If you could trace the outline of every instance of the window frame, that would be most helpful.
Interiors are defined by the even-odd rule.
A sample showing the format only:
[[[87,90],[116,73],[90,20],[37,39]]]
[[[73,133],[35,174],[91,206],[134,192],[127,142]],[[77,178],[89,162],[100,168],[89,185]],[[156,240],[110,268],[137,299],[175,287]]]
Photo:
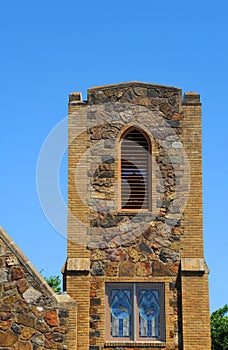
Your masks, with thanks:
[[[133,283],[125,282],[110,282],[105,284],[105,340],[108,342],[119,342],[123,343],[136,342],[143,342],[147,343],[156,342],[165,342],[165,288],[164,283],[132,282]],[[113,337],[111,334],[111,321],[110,302],[111,290],[116,288],[119,289],[129,288],[132,292],[132,312],[131,319],[132,317],[131,331],[131,335],[128,337]],[[159,317],[160,321],[160,335],[156,337],[140,337],[139,332],[139,313],[138,296],[138,292],[140,288],[151,290],[159,290],[159,301],[160,313]]]
[[[129,213],[146,212],[150,212],[152,209],[152,144],[148,134],[143,130],[139,127],[135,126],[130,126],[126,129],[125,129],[120,138],[118,144],[118,211],[120,212]],[[147,178],[147,185],[148,203],[147,208],[123,208],[122,205],[122,171],[122,143],[127,134],[134,130],[135,130],[137,131],[143,135],[147,142],[148,147],[147,172],[148,173]]]

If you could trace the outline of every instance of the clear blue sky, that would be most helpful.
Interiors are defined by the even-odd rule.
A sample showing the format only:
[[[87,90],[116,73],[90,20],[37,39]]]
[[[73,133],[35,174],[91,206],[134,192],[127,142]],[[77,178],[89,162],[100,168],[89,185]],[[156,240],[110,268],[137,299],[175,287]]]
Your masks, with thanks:
[[[74,91],[81,91],[86,99],[86,89],[92,86],[135,80],[179,87],[186,91],[200,92],[203,105],[203,167],[205,256],[210,269],[210,298],[212,311],[228,302],[227,296],[228,284],[227,274],[228,238],[228,229],[226,225],[228,189],[227,182],[228,164],[227,160],[228,144],[227,132],[228,128],[227,105],[228,81],[227,67],[228,57],[228,28],[227,24],[228,10],[227,0],[210,1],[202,0],[194,0],[186,2],[180,0],[164,1],[143,0],[139,1],[120,0],[112,1],[77,1],[73,0],[7,1],[1,0],[0,5],[1,60],[0,71],[1,90],[0,95],[1,120],[0,155],[1,159],[0,204],[0,223],[19,246],[38,270],[44,269],[44,275],[59,274],[66,256],[66,240],[54,230],[45,218],[39,203],[36,187],[36,166],[40,150],[45,139],[49,133],[67,114],[68,94]],[[60,182],[63,195],[66,199],[67,173],[65,155],[60,170]],[[67,220],[63,217],[63,223]]]

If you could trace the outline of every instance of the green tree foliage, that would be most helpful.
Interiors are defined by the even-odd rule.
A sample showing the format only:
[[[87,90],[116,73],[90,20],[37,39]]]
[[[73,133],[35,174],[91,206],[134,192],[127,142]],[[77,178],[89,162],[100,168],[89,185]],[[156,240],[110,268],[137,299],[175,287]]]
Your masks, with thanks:
[[[212,346],[212,350],[228,350],[228,307],[227,303],[224,307],[219,309],[215,311],[211,314],[211,330]]]
[[[44,278],[48,284],[54,291],[55,292],[60,292],[61,290],[61,280],[59,276],[52,276],[51,274],[51,276],[47,278],[48,277],[44,277]]]

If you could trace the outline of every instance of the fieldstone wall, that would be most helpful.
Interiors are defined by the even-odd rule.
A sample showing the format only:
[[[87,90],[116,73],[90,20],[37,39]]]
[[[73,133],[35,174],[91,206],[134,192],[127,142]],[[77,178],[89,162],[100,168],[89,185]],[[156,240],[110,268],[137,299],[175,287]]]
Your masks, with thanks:
[[[153,109],[159,109],[164,115],[168,119],[172,119],[174,113],[179,111],[181,104],[182,100],[181,89],[173,87],[169,87],[160,85],[153,85],[144,83],[134,82],[129,83],[125,83],[114,85],[108,85],[103,87],[99,87],[88,89],[88,103],[91,105],[108,103],[113,102],[124,103],[128,103],[136,105],[145,106]]]
[[[35,270],[6,233],[1,228],[0,233],[0,349],[27,350],[60,349],[68,349],[69,333],[69,316],[72,322],[72,310],[75,314],[76,304],[68,295],[55,295],[51,288],[47,285],[45,281]],[[75,319],[75,329],[76,327],[76,317]]]
[[[90,135],[90,155],[88,159],[90,167],[88,174],[90,181],[89,189],[90,193],[89,205],[90,209],[90,226],[87,231],[90,238],[88,246],[91,251],[92,275],[103,274],[124,276],[129,274],[139,276],[177,274],[180,255],[180,239],[183,232],[180,213],[188,190],[188,185],[183,177],[185,164],[181,150],[182,146],[180,139],[182,114],[179,113],[180,93],[178,89],[134,87],[122,87],[118,85],[118,89],[108,89],[89,90],[88,101],[92,104],[105,103],[103,108],[88,108],[88,124],[96,124],[89,129]],[[117,150],[116,150],[119,132],[127,125],[134,125],[146,129],[152,140],[152,155],[156,168],[156,187],[151,184],[153,194],[156,199],[155,205],[150,213],[124,213],[117,210]],[[107,101],[120,101],[121,103],[113,104]],[[150,109],[144,108],[135,104],[144,105]],[[132,104],[124,104],[125,100]]]

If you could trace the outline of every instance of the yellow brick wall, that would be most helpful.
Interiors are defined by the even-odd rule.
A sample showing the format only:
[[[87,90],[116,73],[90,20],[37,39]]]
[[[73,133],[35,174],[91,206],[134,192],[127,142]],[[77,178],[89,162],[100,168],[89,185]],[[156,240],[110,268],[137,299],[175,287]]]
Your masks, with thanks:
[[[186,97],[189,103],[183,106],[184,117],[183,122],[183,137],[184,147],[188,157],[190,172],[190,188],[188,200],[184,213],[184,225],[183,248],[181,258],[189,258],[186,271],[182,271],[181,283],[182,293],[182,307],[183,329],[183,344],[184,350],[196,349],[203,350],[207,350],[211,349],[210,336],[210,328],[208,282],[208,273],[206,265],[200,272],[194,266],[194,261],[200,258],[202,262],[204,261],[203,238],[202,188],[202,145],[201,112],[201,108],[198,94],[189,93]],[[196,99],[195,104],[193,99]]]
[[[88,134],[85,132],[87,125],[87,120],[83,112],[83,105],[79,104],[74,106],[69,106],[68,139],[69,139],[68,158],[68,230],[67,261],[66,265],[70,270],[66,278],[67,293],[76,300],[78,306],[77,315],[77,334],[76,338],[77,344],[77,350],[82,350],[89,349],[89,324],[90,290],[90,281],[88,273],[80,270],[80,266],[76,267],[79,269],[76,273],[69,266],[70,258],[88,258],[90,254],[86,247],[86,224],[88,220],[88,207],[83,199],[86,197],[87,179],[87,167],[86,160],[81,158],[86,151],[87,141]],[[80,177],[80,183],[76,183],[77,175],[77,165],[80,161],[80,170],[84,175]],[[74,113],[80,109],[81,109],[82,113]]]
[[[184,350],[190,350],[194,349],[199,350],[211,350],[210,337],[210,326],[208,294],[208,278],[207,274],[205,274],[201,276],[192,275],[186,276],[182,276],[182,300],[183,334],[183,340]]]
[[[201,133],[202,135],[201,126],[201,106],[189,105],[183,107],[184,116],[182,125],[183,129],[183,143],[189,164],[190,176],[190,187],[187,204],[184,213],[184,222],[185,230],[183,244],[182,257],[204,257],[203,246],[203,233],[202,210],[202,148]]]

